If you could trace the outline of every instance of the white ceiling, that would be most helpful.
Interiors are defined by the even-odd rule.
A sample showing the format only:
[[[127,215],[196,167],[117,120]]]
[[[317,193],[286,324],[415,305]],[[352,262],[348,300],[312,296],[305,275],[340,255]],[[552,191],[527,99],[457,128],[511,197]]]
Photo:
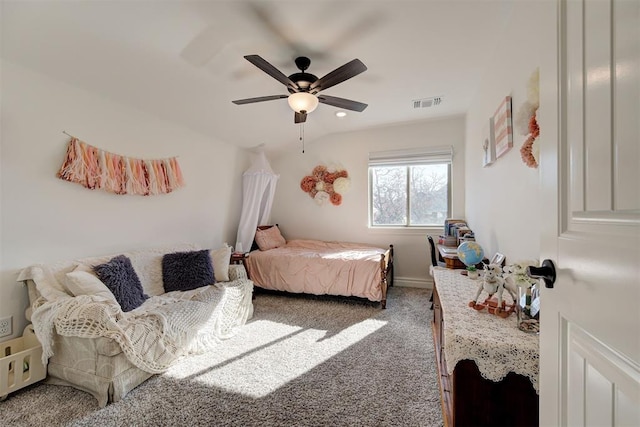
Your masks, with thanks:
[[[287,75],[297,72],[293,59],[303,54],[311,59],[310,72],[320,77],[356,57],[367,65],[367,71],[321,93],[368,103],[368,107],[363,113],[351,112],[343,119],[335,118],[337,108],[322,104],[306,120],[305,135],[308,142],[328,134],[465,113],[487,66],[510,9],[509,0],[331,1],[136,1],[4,1],[2,13],[2,57],[113,100],[180,124],[206,135],[245,147],[265,144],[268,150],[298,143],[299,130],[285,99],[239,106],[231,100],[268,95],[287,94],[285,87],[244,59],[243,55],[258,54]],[[444,99],[438,107],[413,110],[412,100],[440,95]]]

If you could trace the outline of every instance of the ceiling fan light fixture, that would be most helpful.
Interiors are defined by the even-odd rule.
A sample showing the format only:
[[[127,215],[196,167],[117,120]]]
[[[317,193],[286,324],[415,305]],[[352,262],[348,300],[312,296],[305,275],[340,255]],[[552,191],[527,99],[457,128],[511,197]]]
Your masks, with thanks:
[[[306,92],[298,92],[292,94],[288,96],[288,104],[294,111],[299,113],[305,111],[307,114],[312,112],[318,107],[319,101],[316,96]]]

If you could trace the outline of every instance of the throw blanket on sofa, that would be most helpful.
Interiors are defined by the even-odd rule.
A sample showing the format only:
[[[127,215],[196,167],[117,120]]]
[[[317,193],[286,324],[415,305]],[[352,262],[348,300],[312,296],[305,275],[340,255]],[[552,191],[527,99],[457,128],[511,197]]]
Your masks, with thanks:
[[[130,361],[139,368],[150,373],[159,373],[165,371],[179,357],[187,353],[201,352],[211,348],[222,339],[232,336],[236,327],[245,323],[252,314],[252,281],[241,279],[219,285],[212,285],[185,292],[172,292],[150,298],[140,307],[129,312],[122,312],[119,306],[100,300],[93,296],[62,297],[50,302],[41,297],[33,306],[32,319],[36,334],[43,347],[43,364],[53,355],[53,327],[59,335],[86,338],[108,337],[116,341]]]

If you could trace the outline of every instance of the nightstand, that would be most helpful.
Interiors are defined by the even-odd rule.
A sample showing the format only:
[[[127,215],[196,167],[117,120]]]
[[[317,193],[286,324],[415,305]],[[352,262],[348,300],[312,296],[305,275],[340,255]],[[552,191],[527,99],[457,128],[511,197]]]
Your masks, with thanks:
[[[244,260],[250,255],[247,253],[235,253],[235,252],[231,254],[230,263],[233,264],[244,264]]]
[[[235,252],[231,254],[230,260],[230,264],[240,264],[244,266],[248,278],[250,279],[249,274],[245,260],[249,257],[249,253],[237,253]]]

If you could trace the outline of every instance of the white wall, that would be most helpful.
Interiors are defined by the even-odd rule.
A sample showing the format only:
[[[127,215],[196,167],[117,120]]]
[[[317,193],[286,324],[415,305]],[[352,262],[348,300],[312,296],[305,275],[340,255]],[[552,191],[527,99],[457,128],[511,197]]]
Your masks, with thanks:
[[[532,72],[541,65],[542,37],[536,36],[545,29],[546,18],[555,6],[554,2],[545,1],[512,2],[512,14],[506,30],[506,35],[498,46],[487,51],[493,55],[492,66],[486,72],[467,116],[466,129],[466,217],[476,234],[477,241],[483,246],[489,257],[497,251],[504,253],[508,262],[524,259],[538,259],[540,248],[540,215],[539,170],[527,167],[521,160],[520,149],[526,137],[514,131],[514,147],[490,167],[482,168],[482,144],[483,128],[503,98],[508,95],[512,95],[514,116],[520,106],[527,98],[527,83]],[[545,131],[542,127],[540,138],[544,138]],[[546,72],[554,72],[540,69],[541,76]]]
[[[0,279],[0,317],[12,315],[14,319],[14,336],[20,335],[25,325],[24,311],[28,303],[25,287],[14,281],[20,268],[38,262],[48,262],[111,253],[133,249],[180,242],[193,242],[204,247],[217,247],[226,241],[232,244],[235,240],[241,201],[241,173],[248,165],[248,157],[244,151],[224,142],[212,139],[99,96],[33,72],[16,64],[2,61],[1,170],[1,207],[2,264]],[[177,155],[187,186],[169,194],[152,196],[115,195],[101,190],[89,190],[79,185],[56,178],[56,174],[64,158],[68,137],[62,134],[63,129],[90,144],[107,151],[138,158],[163,158]]]
[[[2,226],[1,228],[3,214],[2,203],[1,191],[2,193],[2,175],[0,169],[0,271],[4,270],[3,269],[3,251]],[[0,167],[2,163],[2,126],[3,128],[1,117],[2,117],[3,103],[3,92],[1,82],[0,85]],[[2,22],[3,15],[4,9],[4,2],[0,2],[0,22]],[[3,79],[3,62],[0,56],[0,83]],[[0,31],[0,46],[3,46],[3,41],[4,31]],[[4,313],[4,310],[2,306],[0,306],[0,313]]]
[[[464,214],[464,126],[464,118],[460,116],[446,119],[418,122],[334,135],[306,144],[306,152],[302,154],[300,148],[292,148],[271,160],[273,170],[281,176],[277,188],[272,215],[273,222],[279,223],[286,238],[311,238],[369,243],[385,247],[392,243],[395,249],[396,277],[398,285],[430,286],[430,278],[428,273],[429,255],[426,244],[427,232],[436,236],[442,229],[420,230],[378,230],[368,228],[368,152],[427,146],[453,145],[454,149],[454,158],[452,170],[453,197],[452,202],[452,215],[457,216]],[[328,203],[320,207],[299,187],[300,180],[319,164],[338,165],[347,170],[351,179],[351,187],[339,207]]]

